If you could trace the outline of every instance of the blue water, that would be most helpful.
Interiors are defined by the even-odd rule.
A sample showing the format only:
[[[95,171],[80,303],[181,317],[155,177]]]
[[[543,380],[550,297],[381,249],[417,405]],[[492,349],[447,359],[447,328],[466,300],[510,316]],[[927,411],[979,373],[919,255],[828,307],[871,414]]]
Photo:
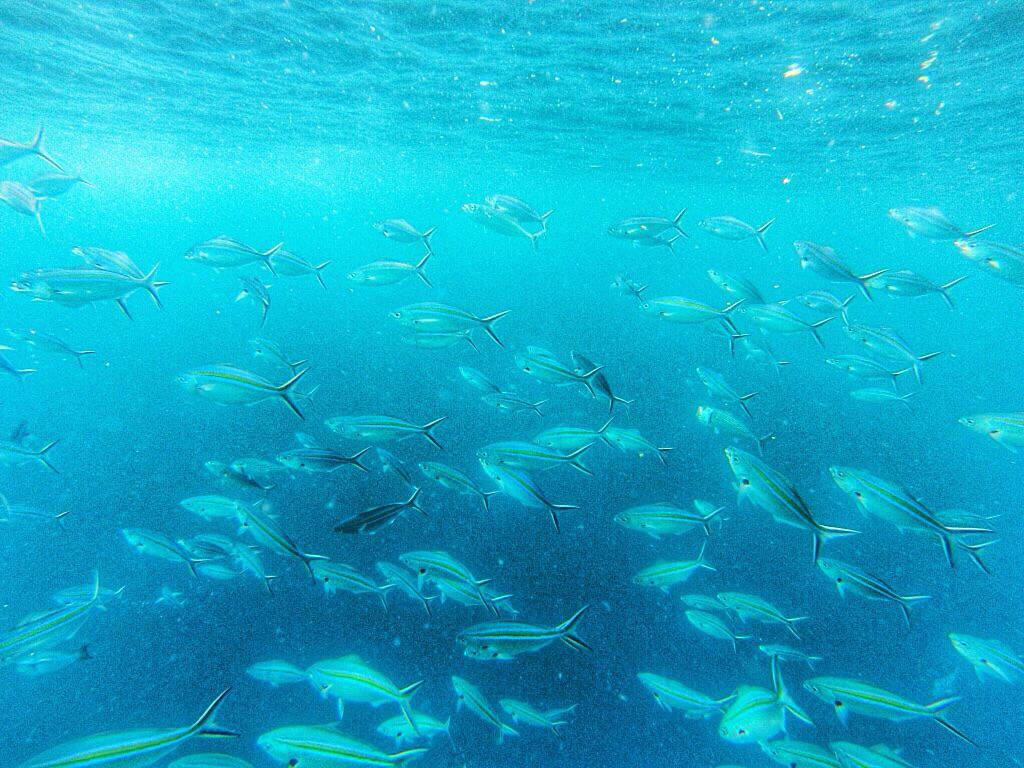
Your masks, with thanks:
[[[738,652],[687,624],[679,594],[739,591],[761,595],[801,622],[802,650],[824,657],[815,670],[786,663],[783,678],[816,727],[789,720],[792,739],[891,744],[914,766],[1018,765],[1020,714],[1013,685],[979,681],[945,636],[956,631],[1024,647],[1019,597],[1021,457],[956,423],[965,414],[1021,409],[1021,288],[981,272],[948,242],[910,236],[886,211],[898,205],[937,205],[965,230],[996,223],[983,237],[1011,244],[1024,239],[1019,200],[1022,17],[1017,3],[650,3],[351,3],[325,11],[303,2],[121,3],[10,2],[0,9],[0,46],[5,74],[0,136],[23,143],[43,124],[48,152],[94,184],[42,203],[45,239],[33,219],[1,205],[3,277],[76,264],[73,245],[125,250],[146,271],[159,262],[162,311],[141,291],[128,298],[131,321],[110,302],[74,309],[8,292],[0,304],[0,327],[43,330],[94,353],[82,365],[10,340],[9,359],[36,374],[3,380],[0,426],[61,441],[48,455],[59,475],[35,464],[3,468],[2,493],[12,502],[69,514],[61,524],[12,522],[0,529],[0,599],[4,627],[51,606],[52,593],[99,577],[125,595],[94,615],[63,650],[87,643],[94,658],[37,678],[3,666],[1,744],[17,764],[63,741],[97,732],[187,725],[222,688],[233,687],[216,720],[240,738],[189,741],[160,764],[190,752],[223,751],[268,768],[276,763],[255,744],[272,727],[332,722],[335,708],[306,684],[271,688],[245,675],[251,663],[279,657],[301,666],[355,652],[401,685],[424,679],[414,707],[453,723],[418,766],[772,765],[760,749],[721,740],[717,722],[661,710],[635,675],[655,671],[720,699],[740,684],[770,685],[769,663],[756,644],[793,641],[782,626],[751,624]],[[331,530],[344,516],[409,494],[393,473],[278,474],[265,499],[300,546],[376,577],[373,564],[415,549],[446,550],[512,598],[523,621],[553,625],[590,603],[579,630],[592,654],[557,645],[506,662],[466,659],[454,637],[488,613],[438,600],[429,621],[419,604],[393,593],[387,614],[373,595],[324,594],[295,559],[261,552],[276,581],[271,595],[249,574],[227,581],[191,577],[185,565],[134,554],[119,531],[140,526],[179,539],[210,531],[235,536],[234,521],[203,521],[177,504],[188,496],[217,493],[254,500],[261,495],[219,485],[203,462],[282,453],[301,429],[349,454],[367,445],[330,434],[324,419],[372,412],[423,423],[443,416],[440,452],[419,438],[387,446],[422,480],[427,518],[411,513],[373,535],[344,536]],[[939,298],[853,300],[852,321],[896,327],[917,354],[939,351],[909,409],[852,401],[855,385],[822,359],[857,352],[837,319],[822,329],[825,353],[804,335],[769,337],[782,371],[730,353],[722,336],[650,318],[608,286],[620,271],[649,286],[644,296],[682,295],[719,307],[730,301],[705,276],[709,267],[749,278],[774,302],[811,290],[855,293],[800,267],[793,240],[828,243],[860,274],[882,268],[915,270],[940,283],[967,274],[949,311]],[[495,440],[527,439],[558,423],[597,428],[607,417],[606,401],[528,378],[513,359],[529,345],[588,355],[632,406],[615,417],[671,451],[667,464],[595,444],[585,459],[595,478],[559,468],[538,477],[550,500],[574,504],[556,534],[545,513],[499,495],[486,515],[476,497],[456,495],[421,478],[416,461],[445,461],[491,489],[476,450]],[[863,531],[827,545],[826,554],[866,567],[906,594],[929,594],[907,629],[896,606],[838,594],[811,561],[810,536],[737,502],[722,449],[732,441],[696,422],[696,405],[713,403],[694,371],[709,366],[747,393],[758,431],[775,433],[764,460],[790,478],[822,521]],[[998,516],[984,574],[963,557],[950,570],[936,541],[863,517],[827,473],[840,463],[898,482],[931,507]],[[247,341],[270,337],[310,365],[303,386],[319,386],[303,423],[280,402],[223,407],[185,391],[174,378],[191,368],[226,361],[283,381],[283,373],[254,359]],[[923,719],[899,723],[853,716],[848,730],[800,684],[814,674],[859,677],[923,703],[950,694],[932,685],[957,670],[950,720],[981,745],[976,749]],[[707,541],[708,570],[668,595],[632,584],[633,573],[656,560],[694,558],[705,538],[700,530],[656,541],[612,522],[623,508],[664,500],[688,509],[694,497],[727,507]],[[511,309],[495,328],[506,350],[476,332],[478,350],[412,348],[387,313],[420,300],[457,305],[481,316]],[[472,680],[493,703],[510,696],[546,708],[578,704],[560,736],[521,724],[521,736],[497,745],[493,728],[455,705],[452,674]],[[315,264],[330,259],[324,292],[312,277],[275,277],[255,265],[217,271],[183,258],[190,247],[222,233],[264,250],[278,242]],[[370,225],[397,216],[435,230],[429,280],[369,289],[345,280],[348,271],[378,259],[418,261],[423,248],[386,241]],[[459,209],[492,193],[513,194],[553,214],[537,249],[482,228]],[[682,207],[687,238],[671,253],[609,238],[606,227],[635,214],[672,216]],[[495,411],[458,375],[466,364],[543,407],[544,417]],[[765,254],[752,242],[719,240],[695,226],[702,217],[729,214],[755,225],[775,216]],[[397,709],[350,703],[340,727],[349,735],[393,749],[374,729]],[[249,274],[270,285],[269,322],[260,330],[256,306],[233,300]],[[5,179],[26,182],[53,170],[32,156],[0,168]],[[165,585],[184,596],[182,608],[155,603]]]

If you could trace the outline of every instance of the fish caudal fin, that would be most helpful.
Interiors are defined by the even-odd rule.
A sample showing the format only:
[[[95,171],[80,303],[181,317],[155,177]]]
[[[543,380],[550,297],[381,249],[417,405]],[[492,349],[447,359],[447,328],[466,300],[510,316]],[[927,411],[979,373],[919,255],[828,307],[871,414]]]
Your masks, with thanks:
[[[31,148],[35,154],[62,173],[64,173],[63,167],[52,158],[45,149],[43,145],[43,137],[44,131],[41,125],[32,141]],[[972,236],[968,233],[967,237]]]
[[[217,696],[200,716],[187,730],[190,735],[222,737],[237,737],[238,733],[217,727],[214,723],[214,718],[218,709],[232,688],[228,687]]]
[[[585,605],[572,616],[557,627],[557,631],[561,634],[561,640],[567,645],[577,650],[592,652],[594,650],[575,634],[575,628],[582,618],[585,612],[589,609],[590,605]]]
[[[687,209],[683,208],[675,216],[672,221],[673,228],[683,237],[689,238],[689,235],[681,228],[680,223],[682,217],[685,213]]]
[[[142,286],[151,296],[158,308],[164,308],[156,290],[168,284],[167,282],[154,280],[155,274],[161,263],[157,262],[150,271],[139,280]]]
[[[500,494],[500,491],[482,491],[480,495],[481,495],[481,500],[485,510],[485,512],[490,513],[489,500],[491,496]]]
[[[284,245],[283,240],[265,251],[260,252],[260,256],[266,266],[271,273],[277,276],[277,272],[273,265],[272,260],[273,255],[279,251]]]
[[[873,298],[870,293],[868,287],[869,281],[882,275],[890,271],[886,268],[860,276],[856,277],[858,287],[862,294],[869,302],[873,302]]]
[[[291,390],[295,385],[310,369],[306,369],[298,372],[294,376],[284,383],[274,388],[277,393],[284,401],[288,406],[300,419],[305,420],[305,418],[294,399]]]
[[[321,271],[331,264],[331,260],[327,260],[313,267],[313,273],[315,278],[324,290],[328,289],[324,281],[321,272]]]
[[[415,266],[415,270],[418,277],[426,286],[431,288],[433,287],[426,275],[424,269],[427,262],[433,254],[429,247],[427,251],[419,262]]]
[[[822,524],[817,524],[814,531],[813,552],[813,562],[817,565],[820,555],[820,551],[823,545],[828,541],[832,539],[859,534],[859,531],[835,526],[830,526]]]
[[[589,476],[594,476],[594,472],[584,465],[580,459],[595,443],[590,443],[566,455],[565,459],[568,464],[578,471]]]
[[[951,298],[948,293],[949,290],[961,282],[967,279],[968,276],[965,275],[950,281],[940,286],[939,287],[939,294],[947,305],[949,309],[954,310],[955,308]]]
[[[768,251],[766,242],[763,236],[765,231],[775,222],[776,218],[771,218],[756,229],[756,238],[763,251],[767,253]]]
[[[913,603],[931,599],[931,596],[927,595],[914,595],[910,596],[903,596],[898,598],[898,603],[908,628],[911,628],[911,621],[909,608]]]
[[[992,228],[996,224],[992,224],[964,233],[963,234],[963,238],[968,238],[973,237]]]
[[[54,465],[50,463],[45,454],[52,449],[55,445],[59,443],[59,439],[52,441],[34,453],[34,458],[56,474],[60,474],[59,470]]]
[[[423,747],[411,748],[392,753],[388,757],[390,763],[396,766],[402,767],[426,753],[430,749]]]
[[[482,325],[484,330],[498,346],[504,348],[504,345],[494,332],[492,326],[496,321],[508,314],[512,310],[506,310],[483,318],[479,318],[478,322]]]
[[[428,423],[419,428],[419,430],[425,439],[427,440],[437,448],[443,450],[442,444],[433,436],[432,431],[436,426],[445,420],[448,416],[443,416]]]
[[[828,317],[815,323],[809,324],[810,331],[818,345],[824,349],[825,347],[824,343],[818,331],[822,326],[834,319],[833,317]]]

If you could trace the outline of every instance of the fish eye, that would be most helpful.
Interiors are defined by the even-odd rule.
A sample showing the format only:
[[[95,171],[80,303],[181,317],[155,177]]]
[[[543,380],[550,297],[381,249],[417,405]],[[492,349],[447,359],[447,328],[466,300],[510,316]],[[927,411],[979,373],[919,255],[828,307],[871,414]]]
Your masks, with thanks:
[[[836,579],[836,583],[839,584],[843,583],[843,578],[841,577],[837,577]]]
[[[855,490],[854,495],[857,499],[861,499],[863,495],[862,494],[860,491],[856,491]]]
[[[747,733],[746,729],[741,728],[737,730],[737,735],[739,736],[743,736]]]
[[[841,709],[844,705],[843,701],[839,700],[835,700],[834,705],[836,709]]]
[[[298,761],[296,758],[293,758],[288,761],[288,765],[292,768],[293,768],[297,765]]]
[[[751,481],[747,478],[743,478],[740,483],[744,486],[749,486]]]

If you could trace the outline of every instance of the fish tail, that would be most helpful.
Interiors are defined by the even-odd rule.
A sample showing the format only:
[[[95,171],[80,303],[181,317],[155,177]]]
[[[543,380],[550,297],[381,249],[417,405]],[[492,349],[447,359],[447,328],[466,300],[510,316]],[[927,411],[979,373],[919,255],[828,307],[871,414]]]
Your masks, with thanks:
[[[418,758],[424,754],[430,749],[421,747],[402,750],[388,755],[389,761],[394,765],[401,767]]]
[[[46,233],[45,228],[42,221],[41,214],[41,206],[38,201],[35,206],[34,213],[37,223],[44,238],[46,237]]]
[[[407,686],[399,691],[399,698],[398,702],[403,715],[415,733],[419,735],[420,731],[415,722],[409,702],[425,681],[421,680]]]
[[[519,737],[518,731],[504,723],[501,723],[499,735],[499,743],[503,743],[504,737],[506,735]]]
[[[709,523],[712,519],[718,516],[721,512],[725,510],[725,507],[718,507],[710,512],[705,516],[701,518],[701,524],[707,536],[711,534]]]
[[[760,246],[765,253],[769,251],[763,235],[766,230],[775,222],[776,218],[771,218],[756,229],[756,238]]]
[[[550,401],[546,399],[532,404],[528,404],[531,410],[540,416],[543,416],[543,413],[540,409],[540,407]]]
[[[555,209],[550,209],[540,215],[540,223],[546,228],[547,220],[555,211]]]
[[[861,533],[855,530],[821,524],[817,524],[815,528],[813,547],[813,562],[817,564],[822,546],[829,540],[857,534]]]
[[[676,215],[673,219],[672,222],[673,227],[681,236],[689,238],[689,235],[681,228],[680,223],[682,217],[685,213],[687,209],[683,207]]]
[[[566,461],[575,469],[589,476],[594,476],[594,472],[584,465],[580,459],[589,449],[593,447],[594,443],[590,443],[566,455]]]
[[[78,660],[88,660],[95,659],[91,652],[88,644],[86,643],[81,646],[78,650]]]
[[[824,349],[825,347],[824,343],[818,332],[818,329],[835,318],[826,316],[823,320],[810,324],[810,331],[818,345]]]
[[[974,544],[966,544],[961,542],[957,542],[957,546],[965,551],[978,568],[987,574],[991,573],[988,567],[980,556],[981,550],[996,543],[997,539],[987,541]]]
[[[272,260],[273,255],[279,251],[284,245],[283,240],[265,251],[259,253],[260,256],[270,272],[277,277],[277,272],[273,265]]]
[[[940,294],[949,309],[954,310],[955,307],[951,298],[948,293],[949,290],[964,280],[966,280],[968,276],[965,275],[950,281],[938,287]]]
[[[486,513],[490,512],[489,502],[490,496],[496,495],[500,493],[500,491],[482,491],[481,494],[481,499]]]
[[[706,552],[707,541],[705,540],[702,544],[698,555],[696,559],[697,566],[709,570],[714,571],[717,570],[705,560],[705,550]]]
[[[288,406],[300,419],[305,420],[305,418],[291,394],[291,388],[311,369],[307,368],[293,375],[289,380],[278,386],[273,388],[277,393],[285,402]]]
[[[157,262],[150,271],[139,280],[142,286],[151,296],[154,302],[159,308],[163,307],[162,303],[156,290],[168,284],[167,282],[154,280],[156,272],[160,265],[160,262]]]
[[[331,264],[331,260],[326,260],[320,264],[313,267],[313,272],[315,278],[324,290],[328,289],[325,283],[321,274],[321,271]]]
[[[485,331],[499,347],[505,348],[503,344],[494,332],[492,326],[496,321],[508,314],[512,310],[507,310],[479,319],[480,324],[482,325]]]
[[[727,315],[735,309],[746,302],[746,298],[741,298],[729,304],[721,310],[722,315]],[[733,330],[738,333],[735,328]]]
[[[45,149],[43,145],[43,141],[44,131],[41,125],[37,131],[32,141],[31,146],[32,151],[43,160],[51,165],[59,171],[63,173],[64,171],[63,167],[52,158]],[[969,237],[971,235],[965,235]]]
[[[867,283],[871,280],[880,276],[890,271],[886,268],[860,276],[855,277],[858,287],[862,294],[869,302],[873,302],[873,298],[869,292]]]
[[[433,436],[432,431],[436,426],[449,417],[443,416],[434,420],[419,428],[419,430],[424,437],[426,439],[437,448],[443,450],[443,447],[439,441]]]
[[[80,368],[84,368],[84,364],[82,362],[82,356],[88,355],[95,354],[95,350],[83,350],[79,351],[75,351],[74,354],[77,362]]]
[[[977,235],[990,229],[996,225],[994,224],[990,225],[987,225],[977,229],[967,232],[963,234],[963,238],[969,238]]]
[[[809,616],[798,616],[800,617],[785,618],[784,622],[789,632],[798,640],[802,640],[802,638],[793,626],[794,623],[807,620]]]
[[[427,287],[431,288],[433,287],[426,275],[424,269],[427,262],[434,253],[428,248],[428,249],[422,258],[415,266],[415,270],[419,278]]]
[[[530,240],[533,251],[536,253],[539,251],[538,240],[546,231],[545,229],[542,229],[532,233],[526,232],[527,236]]]
[[[560,634],[563,642],[576,650],[583,650],[590,651],[594,650],[575,634],[576,627],[590,606],[585,605],[569,618],[560,624],[556,629]]]
[[[422,489],[418,487],[414,487],[413,492],[409,499],[405,503],[406,508],[414,509],[421,513],[423,516],[428,517],[427,513],[423,508],[419,506],[418,499],[422,492]]]
[[[597,435],[604,435],[609,427],[611,426],[614,421],[614,416],[611,416],[596,432]]]
[[[936,352],[930,353],[917,357],[917,362],[919,363],[924,362],[939,356],[944,353],[940,351]]]
[[[364,464],[360,460],[363,455],[367,453],[371,448],[367,447],[350,457],[348,457],[348,461],[356,467],[364,472],[369,473],[370,469]]]
[[[304,566],[311,577],[316,581],[315,575],[312,569],[312,562],[317,561],[326,561],[330,559],[327,556],[317,555],[299,552],[298,554],[303,563]]]
[[[48,461],[45,454],[52,449],[55,445],[59,443],[59,439],[52,441],[34,453],[34,458],[55,473],[60,474],[58,469]]]
[[[942,717],[933,717],[936,723],[951,733],[967,743],[979,749],[980,745],[964,733]]]
[[[232,688],[228,687],[217,696],[193,724],[189,727],[187,732],[191,735],[236,737],[240,735],[232,731],[219,728],[214,724],[213,720],[219,707]]]
[[[667,462],[666,455],[675,449],[669,447],[657,447],[657,455],[659,459],[663,466],[667,466]]]
[[[764,446],[767,442],[772,441],[776,439],[776,434],[771,432],[761,437],[757,438],[758,449],[760,455],[763,455]]]
[[[913,595],[911,596],[906,596],[898,597],[898,603],[908,628],[909,630],[911,627],[911,620],[909,608],[912,603],[931,599],[931,596],[927,595]]]

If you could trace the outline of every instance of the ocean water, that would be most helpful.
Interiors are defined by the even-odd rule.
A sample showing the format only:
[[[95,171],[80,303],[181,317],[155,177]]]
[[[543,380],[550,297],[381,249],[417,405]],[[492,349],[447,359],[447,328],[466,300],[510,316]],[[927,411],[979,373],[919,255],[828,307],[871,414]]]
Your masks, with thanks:
[[[890,744],[911,766],[1019,765],[1018,686],[978,676],[946,637],[955,631],[1024,649],[1019,577],[1021,456],[957,423],[965,415],[1021,410],[1021,286],[977,267],[949,241],[915,236],[886,213],[895,206],[937,206],[964,230],[996,225],[974,240],[1020,243],[1021,7],[1015,2],[935,2],[481,3],[8,2],[0,11],[5,82],[0,137],[24,143],[43,125],[46,150],[68,171],[90,181],[40,205],[45,237],[33,217],[1,205],[3,277],[79,264],[73,246],[121,250],[162,281],[160,309],[141,289],[126,299],[131,321],[109,300],[78,308],[4,291],[0,327],[47,332],[91,354],[76,362],[7,338],[9,361],[35,374],[3,378],[0,428],[60,442],[47,453],[58,474],[35,462],[6,466],[0,491],[9,502],[65,515],[59,523],[7,519],[0,528],[0,603],[4,628],[51,607],[55,591],[92,582],[125,590],[70,636],[21,656],[88,645],[92,657],[46,675],[25,675],[17,656],[3,658],[0,743],[16,765],[71,739],[108,731],[185,726],[230,685],[216,721],[237,739],[191,739],[159,758],[162,765],[191,752],[226,752],[262,766],[282,765],[256,742],[275,727],[333,723],[336,707],[305,682],[273,688],[245,673],[254,662],[280,658],[301,667],[354,653],[402,686],[422,680],[413,707],[452,723],[416,766],[774,765],[756,744],[737,745],[719,736],[719,715],[699,720],[661,709],[636,674],[657,672],[720,700],[740,685],[771,686],[771,666],[758,643],[789,643],[823,660],[781,665],[785,685],[815,726],[788,717],[789,737],[815,743]],[[514,603],[520,620],[550,627],[589,605],[578,631],[592,652],[554,644],[503,662],[465,657],[456,635],[489,617],[486,609],[433,600],[433,615],[394,589],[386,613],[374,595],[324,594],[298,560],[260,548],[274,591],[247,574],[226,581],[191,575],[185,564],[134,553],[120,531],[143,527],[176,540],[214,532],[253,544],[235,520],[203,520],[178,504],[200,493],[263,502],[301,547],[381,580],[373,565],[413,550],[447,550]],[[609,287],[619,272],[646,286],[644,300],[681,295],[721,309],[733,300],[706,277],[708,268],[750,279],[771,303],[819,289],[851,297],[850,322],[895,328],[916,354],[943,353],[897,383],[910,408],[852,400],[857,384],[823,361],[832,354],[862,354],[837,317],[821,329],[824,351],[806,334],[767,334],[780,369],[730,349],[719,327],[666,323]],[[529,346],[588,356],[631,407],[615,407],[615,425],[635,428],[668,453],[666,464],[595,441],[585,460],[594,477],[561,468],[533,475],[550,501],[573,505],[556,533],[546,512],[497,494],[490,508],[423,478],[415,463],[441,460],[493,491],[476,452],[493,441],[526,440],[559,423],[596,429],[608,418],[607,400],[529,377],[515,359]],[[775,433],[762,459],[791,480],[820,521],[862,532],[826,543],[823,553],[878,574],[900,594],[932,596],[912,609],[909,628],[895,605],[840,595],[812,560],[811,536],[738,499],[723,447],[755,448],[698,423],[697,405],[739,410],[708,395],[695,368],[712,368],[746,394],[757,434]],[[284,453],[301,430],[348,455],[373,444],[332,434],[327,418],[382,413],[422,424],[438,418],[441,451],[419,437],[383,446],[409,464],[428,516],[409,512],[369,536],[333,532],[352,513],[409,496],[408,488],[367,453],[370,472],[277,473],[265,494],[221,484],[203,462]],[[930,508],[993,516],[983,572],[959,551],[950,569],[936,540],[863,515],[828,474],[833,465],[855,467],[900,484]],[[175,381],[184,371],[227,362],[283,383],[289,372],[252,356],[250,338],[269,337],[307,365],[302,421],[276,398],[245,407],[200,398]],[[931,723],[852,716],[847,727],[801,684],[817,674],[863,679],[919,703],[961,696],[945,714],[977,747]],[[865,299],[854,284],[835,284],[801,265],[792,242],[806,240],[830,246],[857,273],[909,269],[941,284],[966,275],[949,296]],[[801,621],[799,643],[780,625],[727,621],[742,635],[737,649],[690,626],[680,594],[755,593]],[[427,300],[485,315],[510,310],[493,328],[505,347],[475,331],[476,347],[416,348],[388,313]],[[494,728],[456,704],[451,675],[471,680],[493,704],[508,696],[545,709],[578,705],[558,734],[524,724],[500,745]],[[217,270],[184,257],[193,246],[223,234],[262,250],[278,244],[324,268],[323,278],[275,276],[258,264]],[[390,217],[433,228],[427,286],[413,276],[394,286],[364,287],[345,276],[374,260],[419,261],[424,247],[386,240],[371,225]],[[655,539],[613,522],[623,509],[664,500],[688,509],[696,498],[726,508],[710,529]],[[494,194],[513,195],[552,215],[536,245],[486,229],[460,209]],[[607,227],[634,215],[672,216],[685,207],[674,252],[609,237]],[[657,561],[694,559],[704,544],[710,565],[667,593],[632,583],[635,572]],[[375,728],[399,709],[350,702],[338,729],[393,753],[395,745]],[[470,365],[544,412],[504,413],[483,402],[458,372]],[[722,214],[768,228],[765,242],[721,240],[696,224]],[[54,169],[32,155],[1,166],[3,179],[27,184]],[[251,301],[235,302],[244,276],[271,286],[267,326]],[[762,331],[736,310],[738,331],[760,340]],[[183,597],[181,607],[156,602],[165,586]]]

